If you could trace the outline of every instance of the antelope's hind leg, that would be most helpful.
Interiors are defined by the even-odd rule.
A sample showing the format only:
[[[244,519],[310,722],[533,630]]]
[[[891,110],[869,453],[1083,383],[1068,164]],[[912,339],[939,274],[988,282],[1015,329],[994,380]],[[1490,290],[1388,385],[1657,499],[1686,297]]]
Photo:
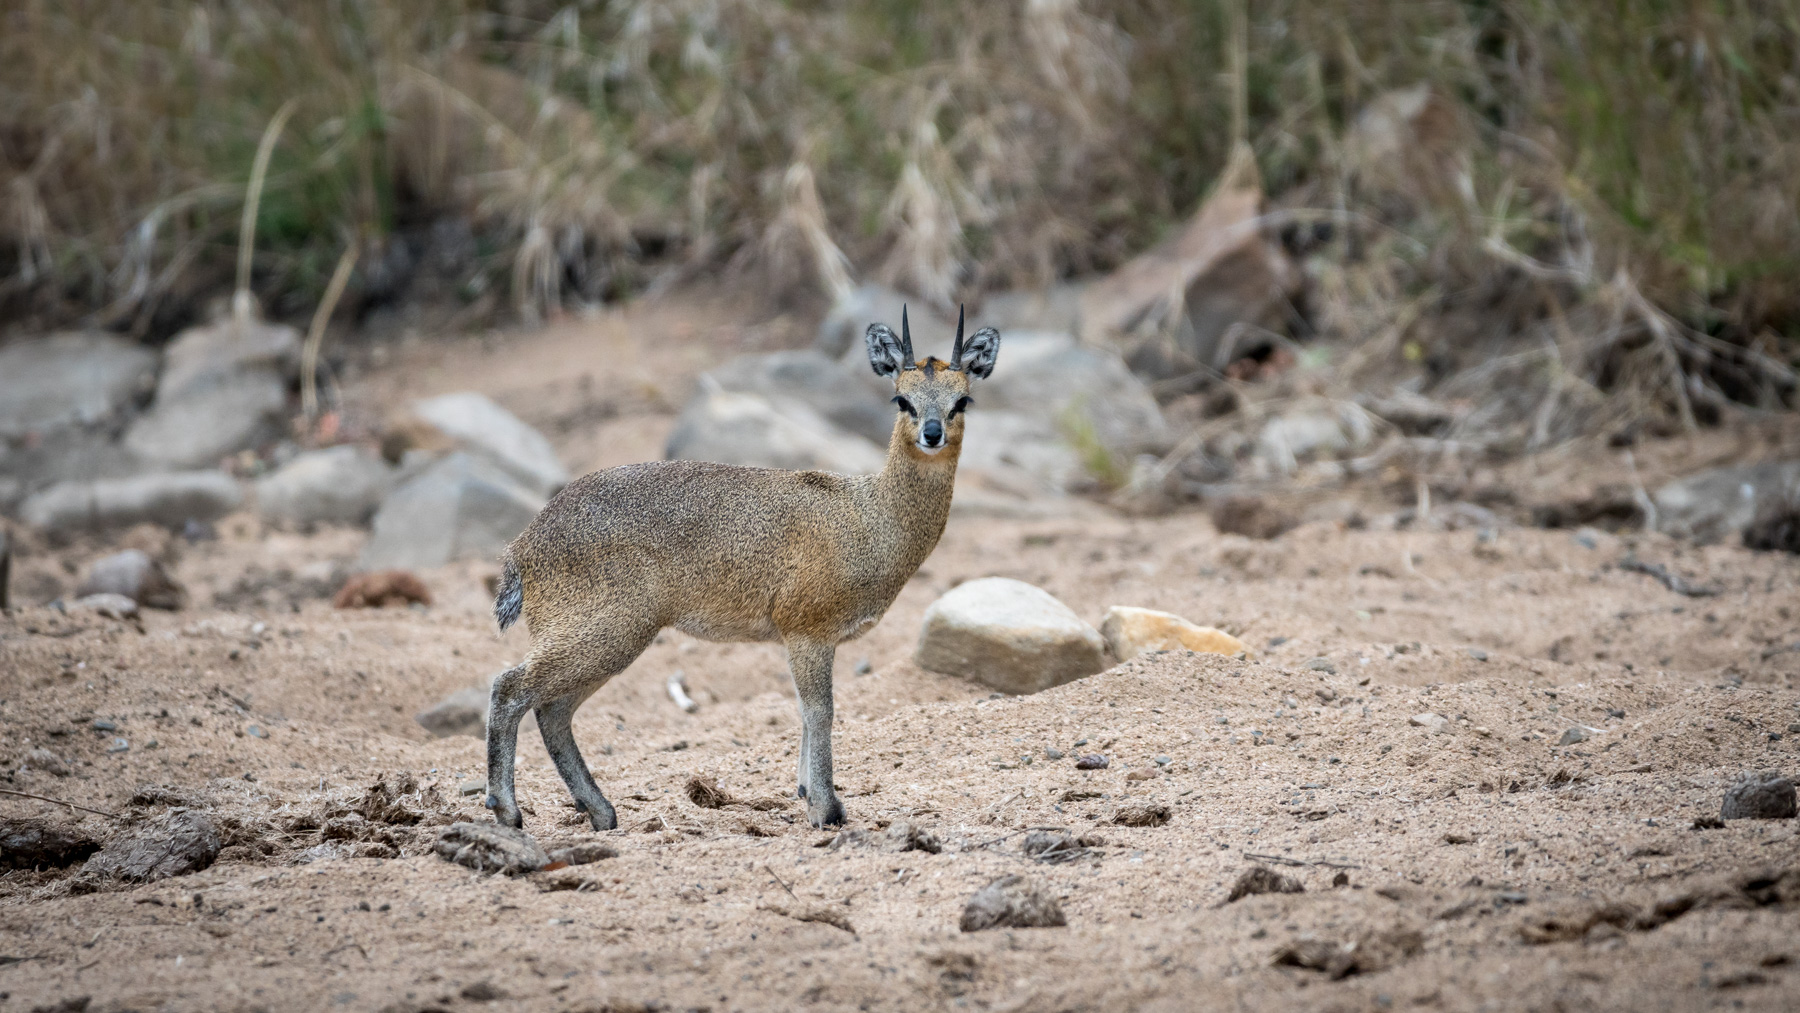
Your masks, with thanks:
[[[522,827],[522,815],[516,803],[514,792],[514,774],[518,727],[524,715],[535,703],[529,683],[530,660],[507,670],[495,679],[492,687],[486,732],[488,769],[486,806],[494,811],[497,823],[516,828]]]
[[[576,801],[578,811],[587,813],[594,830],[611,830],[617,827],[616,813],[596,783],[575,741],[571,726],[572,715],[585,697],[566,697],[538,707],[536,711],[539,727],[546,747],[558,771]]]

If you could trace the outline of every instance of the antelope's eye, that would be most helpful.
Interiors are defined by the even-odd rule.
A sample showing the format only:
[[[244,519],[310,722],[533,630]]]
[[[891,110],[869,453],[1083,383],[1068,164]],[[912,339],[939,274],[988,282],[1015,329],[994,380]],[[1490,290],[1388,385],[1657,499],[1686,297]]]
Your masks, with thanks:
[[[965,410],[974,403],[972,397],[966,396],[959,397],[948,413],[948,417],[953,417]]]
[[[918,415],[917,411],[909,400],[903,396],[897,395],[892,400],[904,412],[916,419]]]

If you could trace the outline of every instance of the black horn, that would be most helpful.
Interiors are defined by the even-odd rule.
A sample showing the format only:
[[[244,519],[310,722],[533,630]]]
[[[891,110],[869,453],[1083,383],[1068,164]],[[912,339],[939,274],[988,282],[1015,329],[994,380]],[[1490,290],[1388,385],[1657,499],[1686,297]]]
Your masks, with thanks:
[[[906,307],[903,303],[902,324],[902,348],[904,359],[903,368],[908,369],[914,368],[914,355]]]
[[[952,369],[960,369],[963,350],[964,332],[964,307],[959,303],[959,317],[954,342],[951,363]]]

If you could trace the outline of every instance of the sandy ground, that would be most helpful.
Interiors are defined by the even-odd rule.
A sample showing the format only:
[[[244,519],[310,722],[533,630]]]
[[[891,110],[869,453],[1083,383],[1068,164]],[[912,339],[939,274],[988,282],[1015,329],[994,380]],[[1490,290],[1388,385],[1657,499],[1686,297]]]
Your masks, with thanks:
[[[578,713],[575,735],[620,815],[616,857],[566,873],[480,876],[430,853],[440,824],[488,816],[460,787],[483,776],[483,745],[474,738],[429,739],[412,714],[518,660],[525,632],[494,633],[479,561],[428,572],[434,607],[341,612],[318,596],[356,555],[360,531],[273,532],[248,516],[227,519],[215,540],[166,547],[194,603],[135,625],[41,608],[91,559],[128,542],[165,549],[156,532],[129,532],[53,546],[24,536],[13,584],[29,602],[0,620],[0,785],[124,814],[117,820],[15,798],[0,799],[0,817],[39,816],[105,835],[176,804],[208,808],[229,846],[209,870],[144,886],[91,888],[66,870],[0,874],[0,1010],[89,1009],[1155,1009],[1790,1009],[1800,973],[1800,844],[1793,821],[1742,821],[1696,830],[1742,770],[1794,771],[1800,712],[1800,559],[1631,534],[1531,529],[1389,530],[1379,487],[1336,492],[1373,521],[1314,520],[1271,542],[1218,534],[1200,512],[1133,518],[1083,502],[1050,505],[1030,518],[961,514],[879,627],[838,652],[837,778],[853,830],[911,821],[941,839],[942,853],[888,852],[809,828],[792,792],[798,719],[778,646],[705,644],[671,632]],[[350,388],[367,405],[470,386],[487,391],[550,434],[577,471],[655,456],[696,368],[776,339],[733,332],[725,303],[668,316],[652,306],[523,337],[401,347]],[[1235,632],[1258,649],[1249,660],[1162,653],[1032,697],[1006,698],[910,663],[924,607],[962,579],[1006,575],[1040,584],[1095,623],[1113,603],[1161,608]],[[1067,927],[960,933],[957,918],[976,888],[1016,872],[1060,898]],[[523,735],[518,783],[529,831],[548,843],[587,837],[539,741]],[[1639,448],[1647,476],[1778,449],[1791,434],[1758,430]],[[1472,478],[1532,496],[1564,495],[1605,469],[1577,455]],[[381,775],[415,775],[420,825],[344,820]],[[1099,838],[1078,860],[1046,865],[1021,852],[1026,830],[1054,826]],[[1321,942],[1355,944],[1361,972],[1342,977],[1275,959]],[[1234,880],[1253,865],[1293,875],[1305,891],[1224,901]],[[1661,563],[1720,594],[1690,599],[1615,564],[1629,555]],[[782,802],[700,809],[683,790],[699,774],[741,800]],[[1117,826],[1113,817],[1143,804],[1167,806],[1166,826]],[[662,690],[677,667],[702,706],[685,715]],[[20,767],[41,747],[73,767],[67,777]],[[1089,751],[1109,757],[1106,770],[1074,769]],[[1410,722],[1426,711],[1447,719],[1442,732]]]

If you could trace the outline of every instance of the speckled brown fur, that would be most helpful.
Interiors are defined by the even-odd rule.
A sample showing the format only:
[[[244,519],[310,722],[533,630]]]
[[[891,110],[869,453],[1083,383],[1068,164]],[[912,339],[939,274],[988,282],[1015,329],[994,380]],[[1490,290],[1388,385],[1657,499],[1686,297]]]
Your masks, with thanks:
[[[495,680],[488,732],[490,805],[501,822],[520,825],[511,778],[517,726],[526,711],[535,708],[548,750],[578,803],[601,830],[615,826],[614,815],[576,749],[568,724],[577,706],[639,655],[665,626],[714,641],[781,641],[786,645],[803,716],[799,780],[814,825],[842,823],[843,811],[830,782],[831,666],[835,647],[871,629],[937,543],[949,513],[971,377],[991,373],[1000,335],[989,328],[975,335],[963,357],[966,369],[934,359],[912,366],[909,336],[901,343],[886,326],[872,324],[868,337],[872,365],[880,375],[893,375],[899,407],[884,469],[876,475],[851,477],[816,471],[793,472],[692,461],[649,462],[588,474],[561,490],[507,550],[497,612],[504,626],[521,610],[532,636],[530,657]]]

